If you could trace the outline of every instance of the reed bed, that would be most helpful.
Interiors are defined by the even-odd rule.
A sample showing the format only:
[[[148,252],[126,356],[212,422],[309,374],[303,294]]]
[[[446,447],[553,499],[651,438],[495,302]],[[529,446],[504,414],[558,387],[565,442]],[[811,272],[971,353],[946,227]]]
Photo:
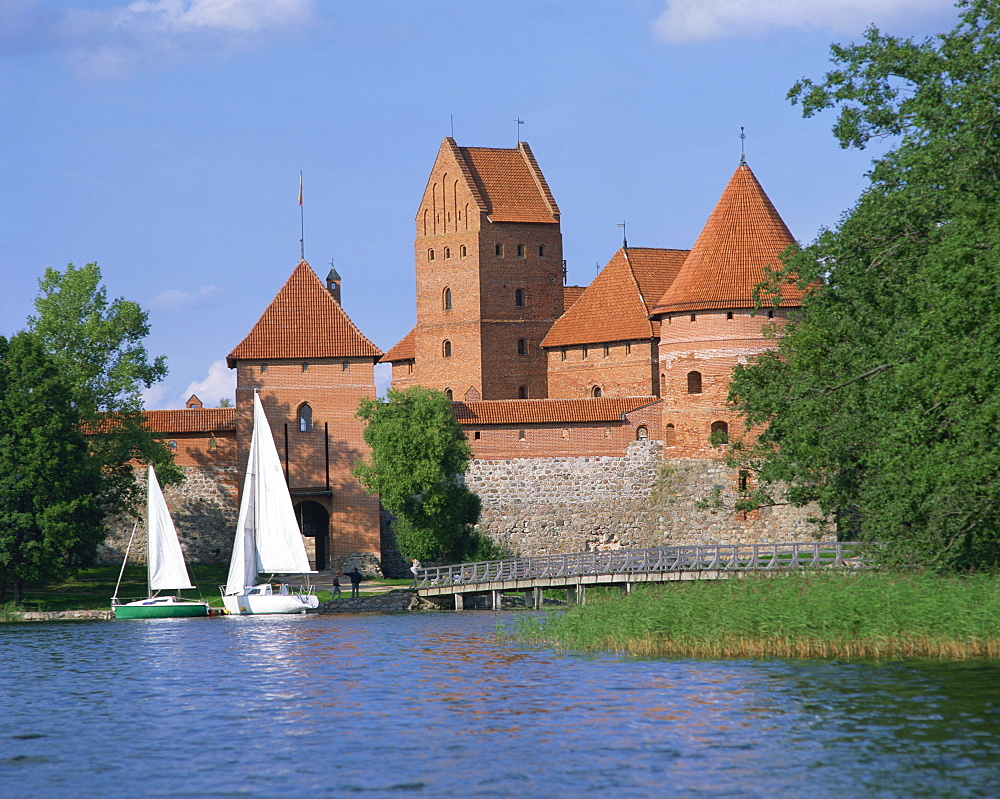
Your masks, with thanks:
[[[629,597],[613,590],[589,591],[586,605],[540,618],[523,619],[511,635],[519,642],[577,651],[608,651],[640,657],[886,659],[911,658],[951,659],[1000,658],[1000,575],[952,577],[907,574],[806,572],[768,577],[641,586]]]

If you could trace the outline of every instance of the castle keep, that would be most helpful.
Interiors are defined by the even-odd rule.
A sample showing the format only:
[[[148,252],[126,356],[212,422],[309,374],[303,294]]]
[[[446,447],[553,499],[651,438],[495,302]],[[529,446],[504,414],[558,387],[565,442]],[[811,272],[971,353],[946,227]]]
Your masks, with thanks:
[[[764,332],[802,302],[798,288],[788,284],[757,314],[753,292],[793,238],[745,161],[738,165],[691,250],[625,246],[615,253],[589,286],[566,286],[558,206],[528,144],[512,148],[461,147],[447,137],[440,146],[415,218],[416,325],[405,337],[384,354],[354,326],[341,304],[340,276],[332,269],[324,285],[305,261],[300,262],[255,325],[227,357],[238,378],[235,409],[203,409],[195,397],[183,411],[147,411],[150,426],[162,433],[189,474],[189,482],[169,499],[188,552],[196,558],[227,557],[250,430],[252,395],[259,392],[283,458],[302,533],[318,569],[354,556],[381,561],[390,557],[378,503],[350,474],[355,462],[367,454],[355,410],[361,397],[375,397],[374,364],[390,363],[395,389],[419,384],[448,394],[475,455],[466,481],[484,500],[480,527],[514,554],[683,543],[760,542],[800,538],[807,533],[802,514],[786,508],[743,516],[726,509],[738,482],[748,479],[725,470],[709,437],[724,441],[739,425],[726,400],[731,369],[770,346]]]

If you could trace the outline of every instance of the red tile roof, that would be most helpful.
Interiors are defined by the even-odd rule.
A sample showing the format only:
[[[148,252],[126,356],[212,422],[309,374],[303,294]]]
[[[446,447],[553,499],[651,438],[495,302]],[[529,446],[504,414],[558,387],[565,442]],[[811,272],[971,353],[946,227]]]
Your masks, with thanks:
[[[583,294],[586,290],[586,286],[564,286],[564,312],[569,310]]]
[[[214,432],[234,431],[236,424],[236,408],[187,408],[170,410],[150,410],[144,411],[148,428],[157,433]]]
[[[253,359],[366,357],[377,361],[382,355],[381,351],[361,333],[312,270],[306,261],[302,260],[245,338],[227,357],[228,367],[233,368],[238,360]]]
[[[521,142],[516,149],[467,147],[458,147],[449,137],[443,146],[451,148],[476,197],[482,201],[481,210],[485,211],[493,222],[517,222],[558,223],[559,209],[527,143]]]
[[[542,348],[592,343],[649,339],[655,335],[654,325],[649,319],[652,308],[678,274],[688,254],[686,250],[629,247],[619,250],[573,305],[553,325],[541,343]]]
[[[726,308],[749,308],[756,304],[752,296],[753,289],[765,278],[765,267],[780,267],[779,255],[794,242],[791,234],[748,166],[742,162],[733,175],[703,229],[677,277],[665,292],[653,310],[655,314]],[[787,285],[781,289],[782,307],[800,306],[802,294],[794,285]]]
[[[415,328],[412,329],[379,360],[380,363],[388,363],[411,360],[415,360],[416,356],[415,343]]]
[[[621,414],[631,412],[645,405],[661,401],[657,396],[646,397],[515,400],[492,400],[472,402],[453,402],[452,407],[459,423],[468,426],[495,424],[534,424],[600,422],[620,421]]]

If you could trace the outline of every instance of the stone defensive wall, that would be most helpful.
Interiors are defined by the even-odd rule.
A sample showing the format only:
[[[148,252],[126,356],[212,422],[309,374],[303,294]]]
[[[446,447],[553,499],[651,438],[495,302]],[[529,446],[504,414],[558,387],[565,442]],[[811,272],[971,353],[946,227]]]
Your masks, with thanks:
[[[662,546],[731,543],[771,543],[816,539],[816,527],[807,521],[808,510],[781,506],[743,515],[733,510],[737,495],[737,476],[720,462],[681,458],[664,460],[661,441],[633,441],[622,456],[601,456],[512,458],[472,461],[465,482],[483,500],[479,528],[515,556]]]
[[[164,493],[187,563],[217,563],[229,561],[238,514],[237,489],[237,470],[235,464],[230,465],[208,466],[183,466],[187,479],[179,486],[164,487]],[[97,562],[121,564],[135,521],[131,520],[108,522],[108,536],[98,551]],[[147,563],[147,538],[143,511],[129,554],[129,563]],[[145,474],[141,474],[138,481],[145,486]]]

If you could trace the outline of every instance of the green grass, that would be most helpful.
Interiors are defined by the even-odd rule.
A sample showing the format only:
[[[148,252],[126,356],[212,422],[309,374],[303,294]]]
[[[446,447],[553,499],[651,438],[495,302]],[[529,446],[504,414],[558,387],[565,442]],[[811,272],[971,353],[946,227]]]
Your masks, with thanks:
[[[53,611],[107,609],[114,591],[121,565],[95,566],[82,570],[74,577],[42,584],[26,586],[21,610]],[[225,582],[229,565],[189,565],[192,581],[200,590],[189,590],[178,593],[188,598],[202,598],[215,608],[223,606],[217,586]],[[148,597],[145,565],[128,565],[125,570],[117,596],[124,600]],[[8,604],[8,611],[13,608]]]
[[[869,572],[851,574],[810,572],[778,576],[641,586],[629,597],[618,591],[587,591],[587,604],[540,619],[523,619],[514,632],[515,639],[540,645],[586,651],[614,651],[636,655],[714,657],[1000,657],[1000,574],[957,577]]]
[[[26,586],[23,603],[19,610],[56,612],[54,611],[109,609],[121,565],[93,566],[83,570],[73,577],[43,584]],[[218,586],[225,583],[228,571],[228,564],[214,565],[189,565],[189,571],[196,589],[178,592],[182,596],[193,599],[202,599],[214,608],[223,606]],[[124,601],[147,597],[146,565],[127,565],[117,595]],[[408,586],[412,580],[406,578],[365,581],[363,586],[374,583],[393,587]],[[12,602],[0,607],[0,621],[9,621],[17,618]],[[317,590],[316,594],[320,602],[330,601],[331,591]],[[341,598],[350,596],[350,583],[348,583]]]

